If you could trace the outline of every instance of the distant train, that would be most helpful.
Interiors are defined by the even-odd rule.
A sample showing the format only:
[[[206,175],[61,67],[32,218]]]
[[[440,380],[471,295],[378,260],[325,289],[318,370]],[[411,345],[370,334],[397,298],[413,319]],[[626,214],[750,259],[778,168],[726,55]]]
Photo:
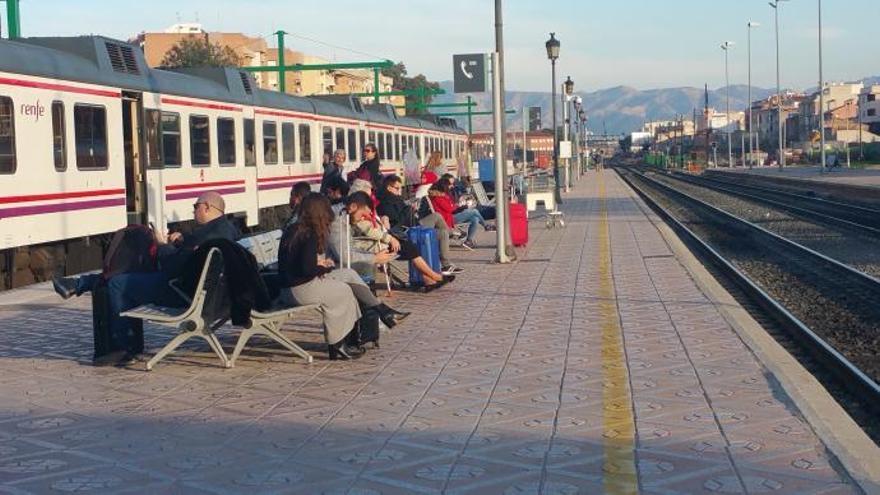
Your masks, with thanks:
[[[202,191],[215,190],[225,195],[227,212],[241,219],[244,226],[275,226],[291,185],[298,181],[321,182],[323,153],[343,148],[348,156],[347,168],[354,168],[361,158],[360,149],[369,141],[377,144],[385,173],[401,172],[403,153],[412,149],[422,161],[433,151],[441,151],[445,164],[451,169],[466,149],[467,135],[450,120],[433,116],[398,117],[390,105],[365,105],[350,95],[300,97],[258,89],[250,73],[232,68],[160,70],[147,67],[142,51],[136,46],[99,36],[0,40],[0,278],[4,287],[20,286],[50,276],[47,272],[61,270],[70,273],[99,266],[100,245],[110,233],[130,223],[162,225],[192,219],[192,202]]]

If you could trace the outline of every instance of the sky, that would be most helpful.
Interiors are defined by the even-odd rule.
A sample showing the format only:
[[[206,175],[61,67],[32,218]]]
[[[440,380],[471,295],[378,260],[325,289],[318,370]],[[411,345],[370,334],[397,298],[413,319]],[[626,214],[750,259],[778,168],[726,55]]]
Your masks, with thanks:
[[[730,84],[747,83],[747,23],[750,19],[762,25],[752,31],[752,83],[760,87],[775,87],[775,40],[772,8],[762,0],[504,0],[505,83],[509,90],[550,91],[550,72],[544,43],[554,31],[562,45],[557,67],[561,78],[571,75],[578,91],[590,91],[623,85],[646,89],[687,86],[716,88],[725,85],[723,41],[736,42],[730,54]],[[114,0],[21,0],[23,36],[63,36],[97,33],[124,40],[142,31],[159,31],[176,22],[201,22],[208,31],[240,32],[274,41],[272,33],[280,29],[289,33],[287,47],[341,62],[387,59],[404,62],[411,76],[421,72],[433,80],[452,79],[452,54],[490,52],[494,47],[494,1],[484,0],[175,0],[142,0],[138,3]],[[825,0],[823,4],[825,81],[845,81],[880,75],[880,60],[876,40],[880,9],[879,0]],[[818,0],[791,0],[783,3],[780,13],[782,86],[799,89],[814,87],[818,84]]]

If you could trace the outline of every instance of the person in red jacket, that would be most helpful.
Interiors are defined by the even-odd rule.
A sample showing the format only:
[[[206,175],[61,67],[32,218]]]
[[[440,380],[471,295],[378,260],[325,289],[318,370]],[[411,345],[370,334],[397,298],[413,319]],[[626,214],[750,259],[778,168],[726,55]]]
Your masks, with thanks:
[[[441,180],[432,186],[429,192],[429,197],[434,211],[441,215],[450,227],[452,229],[456,223],[468,223],[467,238],[461,245],[468,249],[472,249],[476,248],[475,237],[479,225],[482,225],[488,231],[494,230],[494,226],[488,224],[478,210],[470,208],[466,206],[457,207],[449,191],[449,185],[447,181]]]

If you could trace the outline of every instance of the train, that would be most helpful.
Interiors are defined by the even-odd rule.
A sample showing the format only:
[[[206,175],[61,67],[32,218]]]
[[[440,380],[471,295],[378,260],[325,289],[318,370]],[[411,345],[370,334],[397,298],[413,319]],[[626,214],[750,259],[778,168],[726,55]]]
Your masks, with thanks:
[[[360,163],[362,147],[369,142],[377,144],[384,173],[401,173],[404,154],[412,149],[422,164],[433,151],[441,152],[445,166],[453,171],[466,152],[467,134],[451,120],[436,116],[398,116],[390,104],[366,104],[353,95],[296,96],[258,88],[252,74],[238,68],[150,68],[140,47],[103,36],[39,37],[0,41],[0,288],[8,289],[51,278],[55,274],[72,274],[99,267],[103,249],[111,233],[131,223],[186,227],[192,216],[192,202],[202,193],[211,189],[224,195],[228,213],[246,229],[270,229],[282,223],[291,185],[298,181],[321,182],[323,154],[345,149],[348,170]]]

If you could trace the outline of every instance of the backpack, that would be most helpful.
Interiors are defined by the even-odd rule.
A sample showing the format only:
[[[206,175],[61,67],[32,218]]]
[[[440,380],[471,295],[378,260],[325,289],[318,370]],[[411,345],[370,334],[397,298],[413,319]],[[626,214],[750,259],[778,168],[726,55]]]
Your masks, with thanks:
[[[157,270],[158,243],[156,241],[152,230],[145,226],[134,224],[123,228],[115,232],[103,261],[102,279],[107,280],[120,273],[142,273],[153,272]]]

